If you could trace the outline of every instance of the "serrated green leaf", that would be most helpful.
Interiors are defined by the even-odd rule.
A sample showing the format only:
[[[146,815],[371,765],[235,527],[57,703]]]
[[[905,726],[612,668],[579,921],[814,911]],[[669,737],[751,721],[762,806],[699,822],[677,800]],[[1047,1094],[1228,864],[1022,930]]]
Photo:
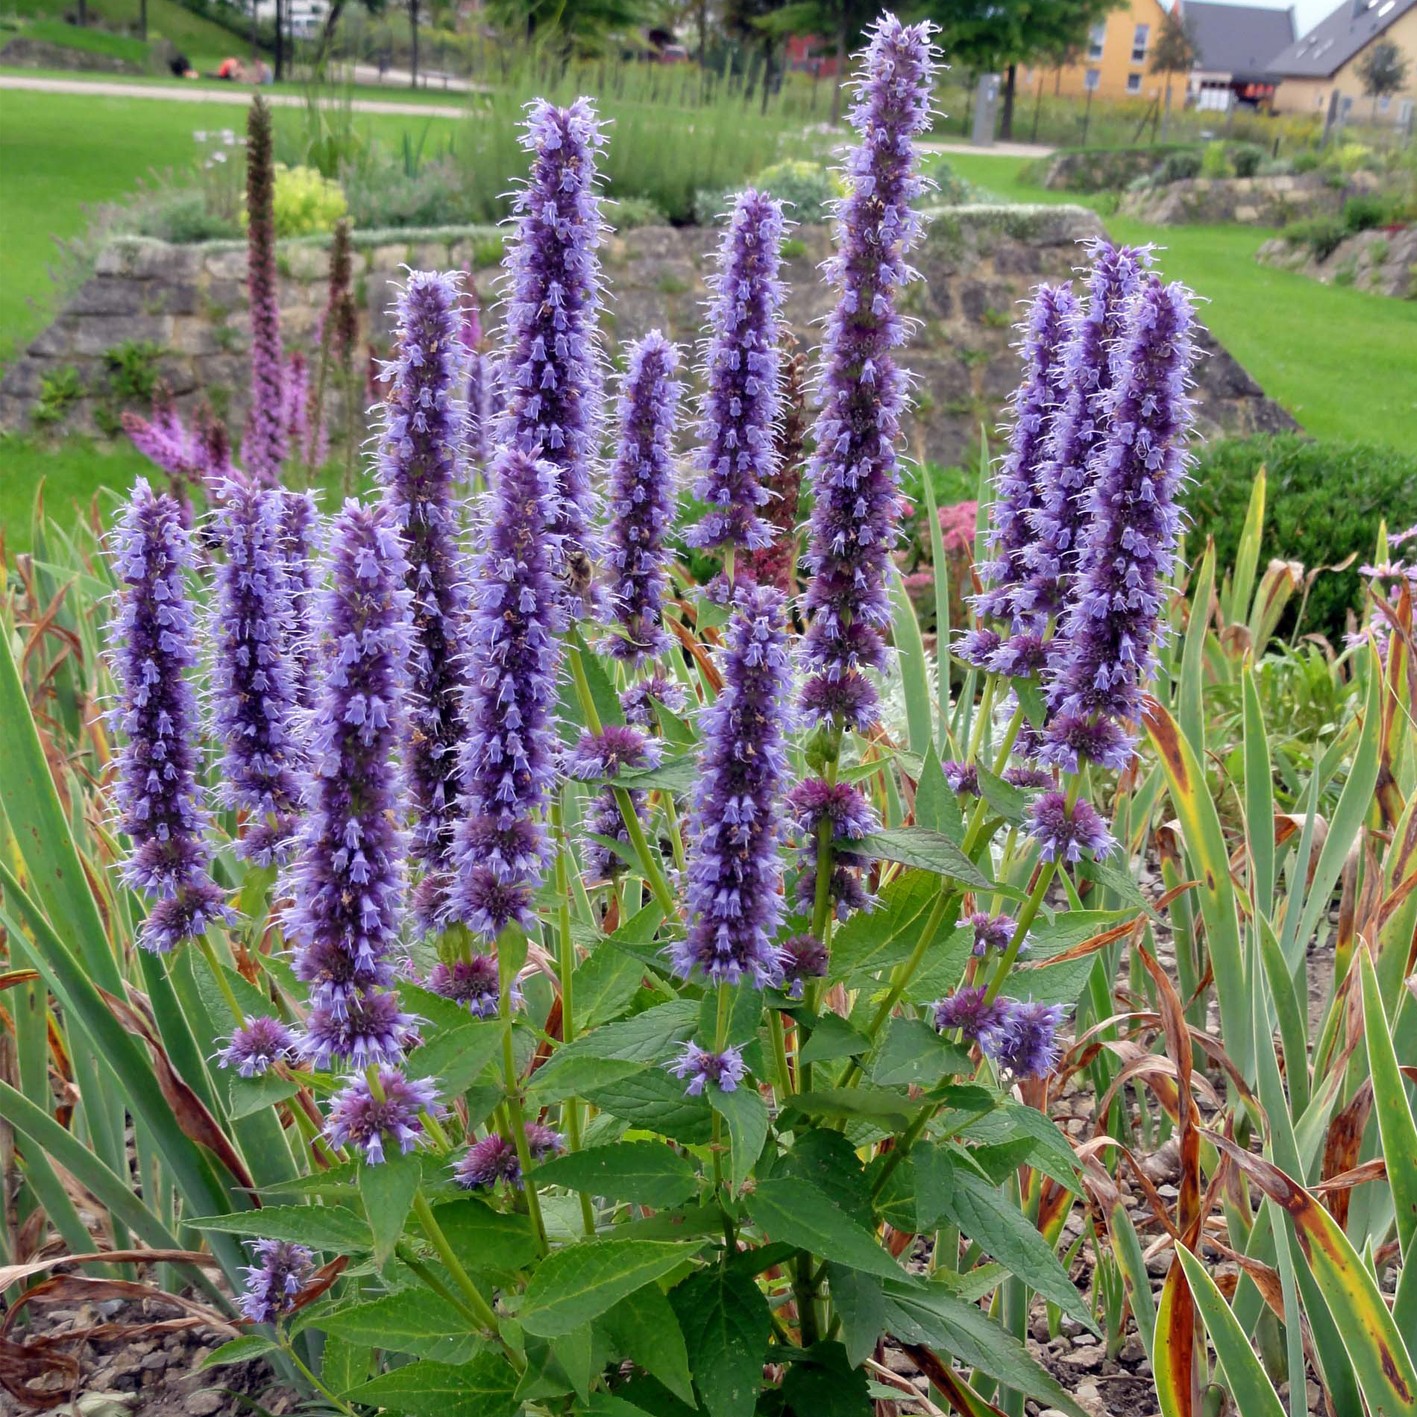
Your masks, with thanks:
[[[644,966],[623,949],[597,946],[576,969],[573,976],[573,992],[576,1029],[581,1033],[616,1018],[625,1011],[637,991],[644,976]],[[662,918],[662,913],[656,907],[655,918]]]
[[[669,1296],[687,1345],[691,1370],[696,1376],[701,1405],[711,1417],[752,1417],[762,1383],[762,1369],[771,1330],[771,1317],[766,1299],[751,1277],[718,1268],[697,1273],[676,1287]]]
[[[993,891],[996,887],[964,853],[958,845],[942,833],[916,827],[882,829],[863,839],[856,848],[864,855],[882,858],[940,875],[982,891]]]
[[[467,1320],[446,1300],[428,1289],[415,1287],[321,1315],[318,1327],[353,1344],[373,1347],[454,1365],[469,1361],[487,1346],[485,1341],[467,1331]]]
[[[834,1129],[812,1128],[796,1132],[791,1150],[776,1159],[771,1174],[781,1177],[799,1177],[827,1195],[838,1207],[869,1229],[873,1222],[870,1190],[860,1159],[851,1143],[841,1132]]]
[[[933,905],[939,890],[939,881],[926,871],[906,871],[894,879],[880,892],[880,904],[872,911],[855,913],[833,936],[828,978],[850,983],[862,980],[892,967],[908,957],[925,922],[925,913]]]
[[[834,1309],[841,1322],[842,1336],[850,1362],[858,1366],[873,1354],[878,1340],[887,1330],[888,1310],[880,1279],[829,1261],[827,1265],[827,1273]]]
[[[684,1402],[693,1404],[693,1387],[684,1335],[669,1300],[656,1285],[647,1285],[619,1302],[598,1321],[620,1352],[661,1383]]]
[[[902,1131],[910,1124],[913,1109],[905,1095],[877,1087],[816,1089],[793,1096],[783,1115],[799,1114],[810,1117],[856,1120],[872,1123],[888,1131]]]
[[[241,1363],[258,1359],[278,1350],[278,1346],[274,1341],[259,1334],[246,1334],[231,1340],[206,1355],[199,1365],[202,1369]]]
[[[669,1060],[677,1046],[691,1037],[698,1023],[700,1003],[690,999],[678,999],[658,1005],[630,1018],[602,1025],[561,1048],[532,1077],[530,1087],[533,1092],[546,1097],[557,1088],[560,1074],[584,1059],[612,1060],[642,1065],[663,1063]]]
[[[466,1364],[452,1365],[425,1360],[415,1361],[347,1391],[344,1395],[348,1400],[415,1417],[513,1417],[521,1405],[515,1397],[516,1372],[501,1352],[486,1352]]]
[[[769,1124],[767,1107],[756,1089],[744,1086],[727,1093],[714,1086],[708,1089],[710,1105],[726,1122],[730,1141],[731,1185],[734,1191],[739,1190],[751,1174],[766,1140]]]
[[[587,1101],[634,1127],[653,1132],[686,1145],[701,1145],[709,1141],[712,1132],[711,1111],[706,1098],[686,1096],[683,1082],[662,1069],[641,1067],[635,1074],[588,1091],[585,1095]]]
[[[771,1239],[784,1241],[808,1252],[864,1272],[895,1279],[906,1277],[897,1262],[881,1247],[874,1233],[839,1207],[828,1195],[799,1178],[763,1179],[744,1201],[753,1219]]]
[[[548,1337],[556,1337],[600,1316],[626,1296],[670,1273],[694,1253],[696,1246],[647,1240],[599,1239],[579,1242],[554,1251],[538,1265],[524,1295],[518,1317],[526,1331]]]
[[[228,1082],[228,1118],[234,1122],[263,1111],[294,1095],[299,1089],[295,1082],[272,1071],[248,1078],[233,1073]]]
[[[964,1050],[946,1039],[922,1020],[896,1016],[890,1020],[886,1032],[868,1064],[867,1073],[880,1086],[916,1085],[928,1089],[947,1076],[963,1074],[972,1070],[972,1063]]]
[[[540,1165],[535,1174],[536,1182],[553,1184],[618,1201],[626,1201],[659,1209],[671,1208],[690,1198],[698,1188],[698,1174],[692,1163],[668,1145],[655,1141],[621,1141],[562,1155]]]
[[[320,1250],[341,1253],[365,1251],[372,1248],[372,1236],[366,1222],[351,1211],[332,1206],[269,1206],[253,1212],[193,1219],[187,1222],[196,1229],[240,1236],[250,1236],[302,1243]]]
[[[411,1077],[437,1079],[441,1096],[447,1098],[455,1097],[476,1082],[493,1058],[500,1054],[504,1025],[501,1021],[473,1020],[453,1029],[439,1031],[428,1041],[409,1055],[408,1068]]]
[[[1000,1192],[961,1167],[955,1169],[945,1208],[963,1233],[1027,1284],[1081,1324],[1096,1332],[1089,1305],[1070,1279],[1050,1245],[1020,1211],[1010,1204],[1001,1204]]]
[[[362,1166],[358,1183],[373,1237],[375,1264],[381,1266],[389,1259],[409,1217],[414,1196],[421,1182],[421,1161],[416,1153],[388,1157],[382,1164]]]
[[[812,1417],[866,1417],[874,1410],[870,1402],[865,1371],[850,1361],[842,1344],[835,1342],[823,1342],[814,1345],[791,1364],[784,1378],[781,1391],[790,1411],[797,1413],[810,1413]]]
[[[475,1271],[503,1273],[519,1270],[532,1262],[537,1252],[536,1241],[528,1217],[496,1211],[477,1198],[467,1197],[437,1205],[433,1209],[434,1217],[463,1263]]]
[[[870,1040],[839,1015],[825,1012],[815,1020],[799,1020],[799,1024],[810,1021],[810,1033],[799,1051],[799,1060],[804,1063],[859,1056],[870,1048]]]

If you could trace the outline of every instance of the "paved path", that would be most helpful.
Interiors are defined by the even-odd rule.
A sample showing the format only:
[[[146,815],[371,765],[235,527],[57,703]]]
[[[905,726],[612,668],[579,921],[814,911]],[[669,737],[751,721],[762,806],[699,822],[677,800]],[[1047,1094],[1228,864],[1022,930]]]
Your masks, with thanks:
[[[993,156],[1032,159],[1051,156],[1055,149],[1048,146],[1014,142],[997,142],[985,147],[963,142],[939,142],[924,140],[918,144],[923,150],[948,154],[965,154],[981,156]]]
[[[84,96],[96,96],[239,106],[249,106],[253,91],[251,87],[234,85],[227,89],[119,83],[11,75],[0,75],[0,90],[20,90]],[[322,106],[347,107],[357,113],[462,119],[467,115],[466,104],[432,104],[363,99],[346,100],[336,96],[317,100]],[[277,107],[305,108],[307,101],[303,94],[272,91],[261,89],[270,105]]]

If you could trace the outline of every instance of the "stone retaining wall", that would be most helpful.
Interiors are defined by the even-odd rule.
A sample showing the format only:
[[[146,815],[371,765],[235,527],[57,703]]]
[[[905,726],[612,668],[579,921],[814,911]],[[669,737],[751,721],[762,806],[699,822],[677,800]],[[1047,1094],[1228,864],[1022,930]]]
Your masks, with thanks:
[[[1377,189],[1376,176],[1360,171],[1335,187],[1327,176],[1319,173],[1245,178],[1198,178],[1181,180],[1165,186],[1123,193],[1120,211],[1151,224],[1167,225],[1228,223],[1280,227],[1295,219],[1339,214],[1348,197]]]
[[[1400,299],[1417,299],[1417,225],[1395,230],[1371,229],[1346,238],[1325,259],[1319,260],[1306,243],[1288,241],[1282,235],[1264,243],[1257,252],[1257,259],[1264,263],[1303,274],[1325,283],[1349,285],[1359,289]]]
[[[244,416],[249,332],[244,283],[245,248],[233,242],[186,248],[127,238],[105,249],[92,276],[48,329],[11,365],[0,382],[0,428],[24,427],[42,402],[57,428],[91,432],[113,422],[112,368],[118,355],[141,342],[157,350],[155,365],[188,410],[205,394],[237,430]],[[945,464],[970,463],[977,454],[980,424],[993,428],[1019,375],[1013,326],[1022,314],[1020,303],[1039,282],[1064,280],[1082,257],[1078,242],[1101,233],[1092,211],[1063,207],[944,207],[935,212],[916,261],[923,278],[906,292],[905,308],[918,324],[902,360],[914,375],[916,408],[907,430],[912,455]],[[713,231],[649,227],[612,236],[603,250],[608,301],[602,327],[611,349],[657,326],[673,339],[691,344],[698,336],[716,235]],[[375,351],[388,351],[390,309],[403,267],[448,269],[472,265],[485,297],[493,287],[503,234],[491,228],[358,235],[355,268],[365,334]],[[1294,426],[1226,352],[1208,341],[1197,390],[1202,424],[1210,432],[1247,433]],[[321,241],[282,242],[279,255],[283,331],[288,347],[308,349],[323,300],[329,253]],[[829,231],[811,226],[797,231],[786,266],[788,320],[800,339],[812,345],[832,297],[816,268],[829,252]],[[74,396],[55,400],[58,384]]]

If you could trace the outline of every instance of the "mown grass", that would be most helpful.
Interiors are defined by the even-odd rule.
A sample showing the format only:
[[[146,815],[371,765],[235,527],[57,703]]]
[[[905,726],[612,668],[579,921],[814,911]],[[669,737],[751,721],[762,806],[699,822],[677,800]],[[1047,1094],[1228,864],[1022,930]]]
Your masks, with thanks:
[[[172,42],[197,68],[213,68],[222,57],[235,53],[245,53],[249,46],[223,27],[189,10],[175,0],[148,0],[148,40],[164,38]],[[132,0],[88,0],[87,8],[93,22],[117,33],[136,33],[137,7]],[[61,21],[73,8],[69,0],[5,0],[4,11],[22,18]],[[83,47],[81,41],[70,39],[73,47]]]

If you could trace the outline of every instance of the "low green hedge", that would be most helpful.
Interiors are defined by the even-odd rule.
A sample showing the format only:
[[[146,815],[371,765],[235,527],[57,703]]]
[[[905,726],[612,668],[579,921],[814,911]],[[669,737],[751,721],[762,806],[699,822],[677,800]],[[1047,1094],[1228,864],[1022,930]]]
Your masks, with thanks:
[[[1361,612],[1364,586],[1357,566],[1371,559],[1380,522],[1385,519],[1392,533],[1417,523],[1417,454],[1390,448],[1328,440],[1318,441],[1292,435],[1214,441],[1203,450],[1186,504],[1193,524],[1189,537],[1192,561],[1198,558],[1207,536],[1215,537],[1219,568],[1233,565],[1255,475],[1262,465],[1268,470],[1262,559],[1293,559],[1311,568],[1336,564],[1355,554],[1357,558],[1346,571],[1321,574],[1312,585],[1300,630],[1325,634],[1335,645],[1340,644],[1349,611]]]

